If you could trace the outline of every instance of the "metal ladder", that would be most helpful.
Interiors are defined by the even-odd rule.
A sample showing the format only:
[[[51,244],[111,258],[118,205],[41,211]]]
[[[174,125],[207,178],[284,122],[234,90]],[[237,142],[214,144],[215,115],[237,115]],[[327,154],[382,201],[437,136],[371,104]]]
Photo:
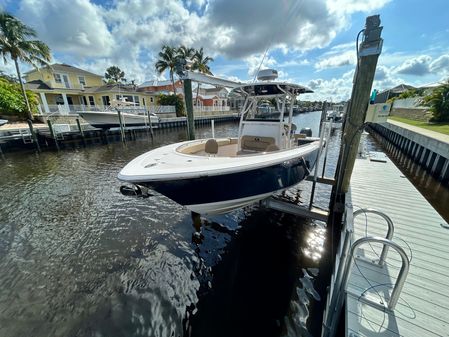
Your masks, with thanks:
[[[346,297],[346,292],[352,267],[355,250],[360,246],[367,243],[380,243],[383,245],[381,254],[378,262],[373,261],[368,262],[380,268],[384,267],[389,248],[392,248],[398,252],[401,257],[402,265],[389,300],[386,305],[363,297],[364,302],[382,310],[394,311],[409,270],[409,260],[404,250],[396,243],[392,241],[394,230],[394,225],[390,217],[380,211],[368,208],[358,210],[352,213],[352,207],[348,207],[349,212],[345,213],[344,221],[345,225],[342,231],[335,264],[334,271],[331,277],[331,285],[327,295],[326,307],[323,316],[323,326],[321,334],[322,337],[331,337],[335,336],[337,327]],[[388,230],[385,238],[368,236],[359,239],[352,243],[354,234],[354,218],[362,214],[367,214],[369,213],[379,215],[385,220],[388,226]]]

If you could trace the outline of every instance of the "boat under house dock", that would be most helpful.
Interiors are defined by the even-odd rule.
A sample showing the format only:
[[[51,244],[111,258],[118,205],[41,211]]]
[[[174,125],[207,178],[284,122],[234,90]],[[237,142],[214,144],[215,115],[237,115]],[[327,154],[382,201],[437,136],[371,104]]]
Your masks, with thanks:
[[[352,205],[346,206],[354,210],[353,228],[346,229],[351,233],[353,245],[357,239],[372,236],[385,239],[388,231],[388,220],[379,215],[359,210],[369,208],[381,212],[389,217],[394,226],[391,241],[401,247],[409,263],[409,270],[403,270],[405,279],[402,289],[393,294],[393,287],[401,287],[399,277],[403,262],[399,254],[391,246],[386,253],[385,264],[380,265],[382,244],[365,241],[355,249],[346,291],[345,329],[347,336],[355,337],[364,336],[402,336],[406,337],[423,336],[449,336],[449,295],[447,288],[449,281],[449,229],[444,220],[392,162],[381,154],[380,158],[366,159],[357,159],[351,180],[351,189]],[[396,305],[392,304],[397,299]]]

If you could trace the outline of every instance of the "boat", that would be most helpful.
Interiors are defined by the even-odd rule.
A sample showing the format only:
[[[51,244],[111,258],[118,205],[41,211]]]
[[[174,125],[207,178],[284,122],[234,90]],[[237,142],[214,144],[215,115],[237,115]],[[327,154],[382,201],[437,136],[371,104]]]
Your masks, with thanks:
[[[123,126],[128,127],[132,127],[145,126],[149,125],[148,120],[148,113],[143,109],[135,109],[135,103],[126,101],[126,97],[119,100],[112,100],[109,110],[101,111],[82,111],[78,112],[78,115],[88,122],[92,126],[98,128],[107,129],[116,127],[120,127],[120,121],[118,112],[120,110]],[[150,112],[150,118],[151,124],[159,124],[160,118],[155,114]]]
[[[273,76],[259,76],[259,82],[242,85],[233,89],[231,94],[244,96],[245,100],[240,116],[238,137],[203,139],[180,142],[161,147],[142,154],[127,164],[118,175],[119,180],[133,184],[133,187],[121,186],[121,192],[126,195],[148,196],[151,190],[162,194],[192,211],[201,214],[218,214],[225,213],[271,196],[275,193],[285,190],[302,181],[310,172],[316,161],[319,151],[319,139],[295,133],[296,127],[292,122],[292,103],[287,114],[285,108],[287,103],[294,100],[299,94],[313,92],[309,89],[300,85],[274,81],[277,77],[276,70],[261,70],[262,75],[269,73]],[[263,104],[260,110],[260,102],[271,98],[276,101],[277,115]]]

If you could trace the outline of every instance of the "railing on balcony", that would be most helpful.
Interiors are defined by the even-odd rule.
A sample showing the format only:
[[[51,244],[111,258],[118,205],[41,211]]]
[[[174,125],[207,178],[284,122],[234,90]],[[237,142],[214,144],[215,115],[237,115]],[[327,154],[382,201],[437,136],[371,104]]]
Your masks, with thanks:
[[[44,112],[43,107],[40,107],[40,112],[41,111],[43,115],[50,115],[59,114],[64,115],[75,114],[82,111],[116,111],[111,106],[95,105],[97,106],[77,105],[48,105],[49,112]],[[160,114],[169,113],[175,113],[176,111],[175,106],[165,106],[153,105],[149,107],[143,106],[127,106],[120,109],[123,112],[127,112],[139,114],[142,113],[146,113],[148,109],[152,113]]]

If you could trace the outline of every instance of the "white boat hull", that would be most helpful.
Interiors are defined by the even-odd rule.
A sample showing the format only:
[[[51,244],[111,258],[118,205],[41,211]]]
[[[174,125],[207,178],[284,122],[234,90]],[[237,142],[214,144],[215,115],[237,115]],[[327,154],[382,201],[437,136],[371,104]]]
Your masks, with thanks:
[[[98,128],[107,128],[120,127],[120,123],[119,118],[117,112],[92,112],[79,112],[78,114],[84,119],[91,125]],[[122,119],[123,125],[129,127],[142,126],[149,125],[147,115],[140,115],[121,112]],[[151,123],[156,125],[159,121],[159,118],[156,116],[151,116]]]

